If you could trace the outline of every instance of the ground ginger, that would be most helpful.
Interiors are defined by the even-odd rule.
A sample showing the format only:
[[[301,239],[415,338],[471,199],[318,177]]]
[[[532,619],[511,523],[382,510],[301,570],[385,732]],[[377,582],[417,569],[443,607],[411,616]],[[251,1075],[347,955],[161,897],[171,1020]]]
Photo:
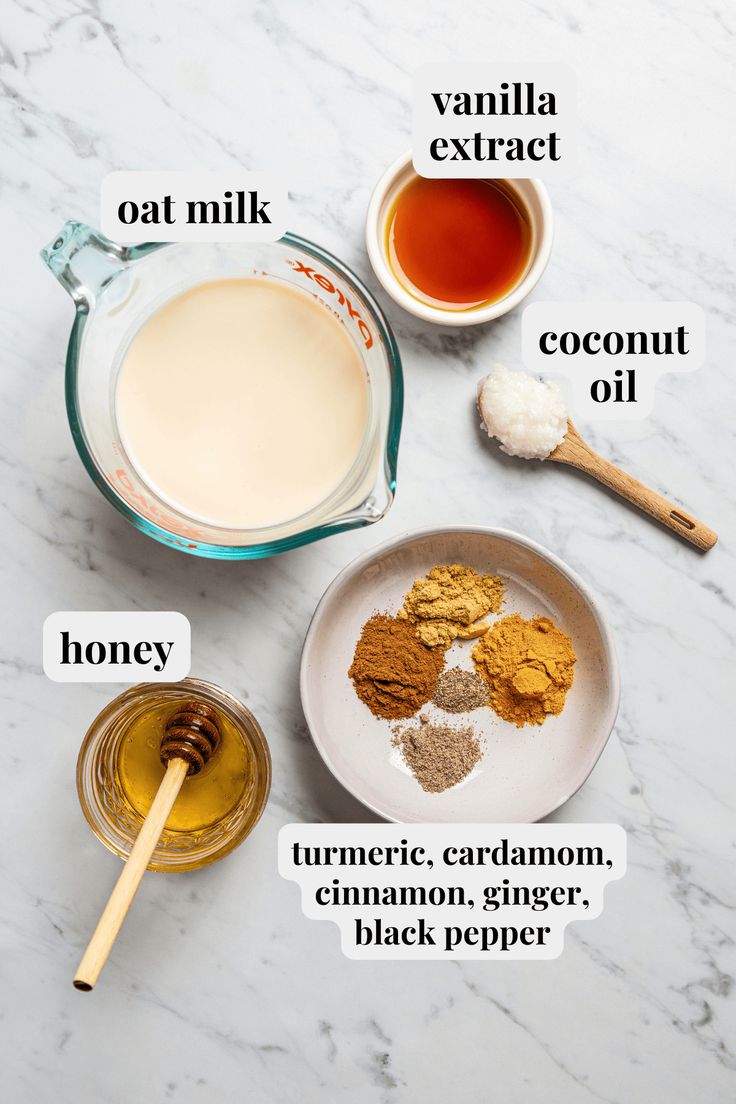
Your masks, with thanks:
[[[406,596],[398,617],[415,623],[417,636],[426,646],[447,648],[455,639],[465,640],[477,638],[488,631],[488,623],[482,620],[489,612],[498,612],[502,605],[504,590],[502,581],[499,576],[480,575],[471,568],[457,564],[433,567],[427,576],[416,580]]]
[[[498,715],[520,727],[529,724],[542,724],[549,714],[558,715],[563,709],[567,692],[573,684],[573,669],[576,657],[570,638],[547,617],[525,620],[518,613],[498,620],[473,648],[472,655],[477,671],[489,683],[489,703]]]

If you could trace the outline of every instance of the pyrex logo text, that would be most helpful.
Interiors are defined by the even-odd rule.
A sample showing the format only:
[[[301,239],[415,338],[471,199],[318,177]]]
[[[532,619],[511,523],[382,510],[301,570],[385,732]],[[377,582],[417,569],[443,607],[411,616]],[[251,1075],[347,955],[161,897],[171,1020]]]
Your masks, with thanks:
[[[356,323],[359,331],[364,341],[366,349],[370,349],[374,343],[372,334],[366,323],[350,301],[340,289],[335,286],[329,278],[298,261],[290,260],[289,263],[297,274],[303,274],[328,293],[337,295],[339,304],[346,307],[349,315]]]

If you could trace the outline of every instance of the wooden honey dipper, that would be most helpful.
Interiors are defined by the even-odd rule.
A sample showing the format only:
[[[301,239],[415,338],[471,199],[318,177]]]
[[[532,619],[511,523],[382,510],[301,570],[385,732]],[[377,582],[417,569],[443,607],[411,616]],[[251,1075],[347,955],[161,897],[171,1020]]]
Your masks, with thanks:
[[[221,735],[215,710],[201,701],[189,700],[182,704],[166,723],[160,749],[160,757],[166,771],[139,833],[82,958],[73,981],[74,987],[82,991],[91,991],[98,979],[164,828],[185,778],[199,773],[220,747]]]

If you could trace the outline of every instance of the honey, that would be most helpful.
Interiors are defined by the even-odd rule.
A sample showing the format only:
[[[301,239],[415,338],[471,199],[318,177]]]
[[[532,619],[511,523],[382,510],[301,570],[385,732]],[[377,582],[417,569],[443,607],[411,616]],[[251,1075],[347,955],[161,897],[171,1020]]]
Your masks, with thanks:
[[[167,723],[182,712],[182,707],[193,702],[208,708],[219,733],[217,747],[198,773],[186,776],[149,863],[149,869],[168,871],[195,870],[228,854],[254,829],[266,806],[271,784],[271,762],[267,741],[255,717],[241,702],[219,687],[200,679],[188,678],[177,682],[140,684],[129,688],[109,703],[94,720],[83,741],[77,764],[77,787],[82,810],[91,828],[105,845],[121,857],[128,856],[166,771],[160,756]]]
[[[190,832],[197,831],[222,821],[240,802],[255,771],[254,754],[243,741],[240,732],[227,716],[218,711],[218,725],[223,739],[218,751],[198,774],[186,778],[166,824],[168,831]],[[133,810],[143,817],[147,814],[165,772],[160,756],[161,739],[166,723],[182,703],[167,701],[150,706],[133,718],[124,733],[118,749],[116,768],[120,789]]]
[[[497,302],[509,293],[523,277],[529,263],[532,239],[530,219],[518,196],[503,180],[440,180],[415,177],[399,193],[388,216],[386,247],[391,266],[397,278],[412,295],[429,305],[448,310],[468,310]]]

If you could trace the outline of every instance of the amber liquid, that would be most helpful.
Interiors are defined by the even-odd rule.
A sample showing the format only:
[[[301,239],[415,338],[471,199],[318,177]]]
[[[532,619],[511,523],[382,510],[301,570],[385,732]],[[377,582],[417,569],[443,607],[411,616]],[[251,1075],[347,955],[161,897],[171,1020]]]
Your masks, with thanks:
[[[168,831],[193,832],[220,823],[241,800],[250,780],[255,777],[255,761],[252,751],[235,725],[225,714],[218,711],[218,719],[222,740],[219,750],[198,775],[186,778],[166,824]],[[159,757],[161,738],[167,720],[179,709],[181,702],[168,700],[159,704],[150,705],[131,719],[118,748],[116,770],[120,787],[131,807],[143,818],[148,812],[165,771]]]
[[[531,227],[528,214],[518,198],[504,182],[491,180],[437,180],[414,178],[397,196],[387,222],[387,250],[392,269],[406,290],[427,304],[449,310],[466,310],[497,302],[510,292],[523,276],[528,266],[531,246]]]

